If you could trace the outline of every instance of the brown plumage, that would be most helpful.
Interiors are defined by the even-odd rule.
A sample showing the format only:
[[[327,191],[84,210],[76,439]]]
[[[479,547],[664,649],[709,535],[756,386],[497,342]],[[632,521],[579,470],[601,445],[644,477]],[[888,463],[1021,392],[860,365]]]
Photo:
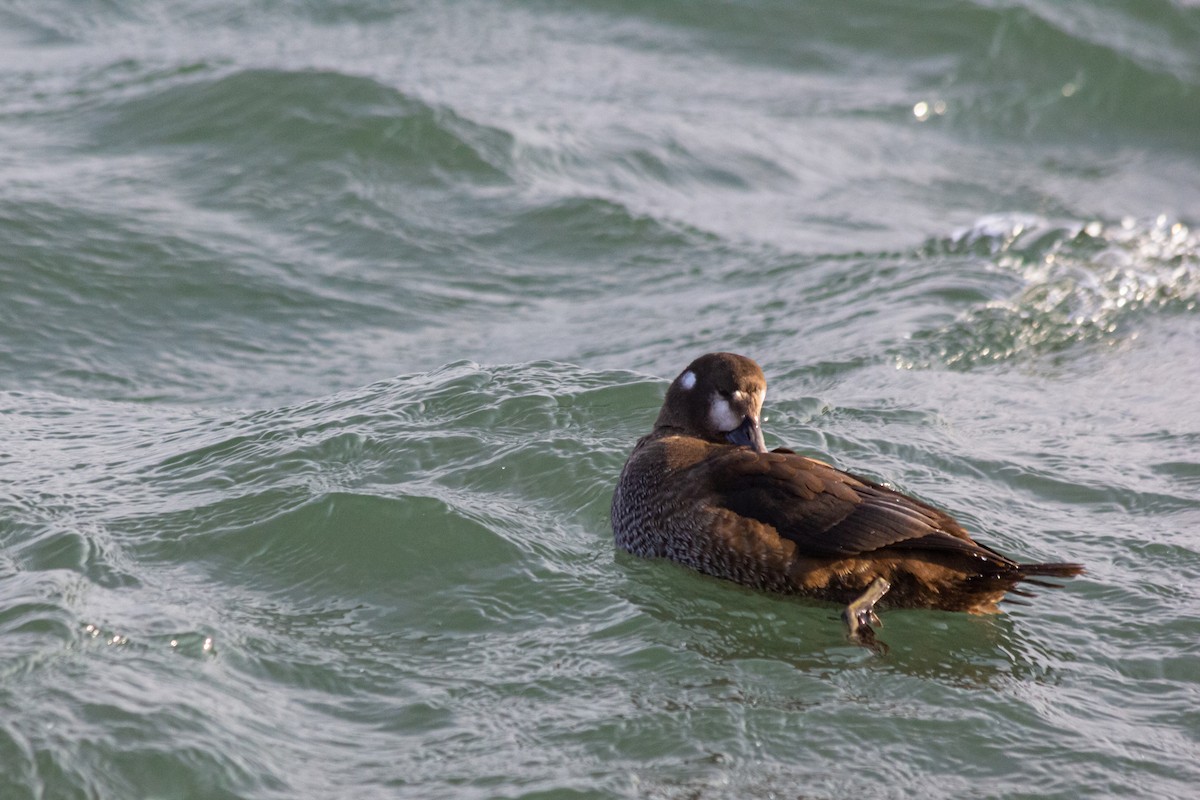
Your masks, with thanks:
[[[851,604],[847,620],[852,636],[870,633],[874,601],[885,594],[884,606],[931,608],[993,614],[1006,593],[1030,596],[1018,583],[1051,586],[1037,580],[1039,576],[1064,578],[1082,573],[1081,565],[1065,563],[1021,564],[974,541],[951,516],[919,500],[786,449],[766,452],[758,422],[767,381],[758,365],[747,357],[715,352],[698,358],[672,382],[652,433],[638,441],[622,471],[610,511],[617,546],[639,556],[669,558],[704,573],[758,588]]]

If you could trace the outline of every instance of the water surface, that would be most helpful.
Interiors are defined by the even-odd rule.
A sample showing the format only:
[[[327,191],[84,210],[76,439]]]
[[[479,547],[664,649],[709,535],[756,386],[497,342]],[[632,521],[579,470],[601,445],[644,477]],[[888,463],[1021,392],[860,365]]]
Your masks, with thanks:
[[[0,798],[258,798],[1191,797],[1200,778],[1200,371],[1200,10],[1185,2],[872,4],[548,2],[325,3],[150,0],[133,6],[64,0],[7,4],[0,19]],[[946,507],[990,545],[1025,560],[1080,560],[1089,573],[997,619],[914,611],[885,613],[882,658],[845,642],[833,607],[758,594],[671,566],[614,555],[606,510],[630,446],[649,429],[667,382],[695,356],[716,348],[747,353],[768,372],[767,439],[834,462]]]

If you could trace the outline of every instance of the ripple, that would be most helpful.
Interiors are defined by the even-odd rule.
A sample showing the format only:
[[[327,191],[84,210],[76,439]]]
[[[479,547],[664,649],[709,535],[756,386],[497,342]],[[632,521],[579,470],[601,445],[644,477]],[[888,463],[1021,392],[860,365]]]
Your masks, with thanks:
[[[812,778],[842,745],[817,742],[803,731],[849,717],[885,737],[887,757],[916,765],[899,780],[915,788],[926,766],[906,743],[913,724],[941,737],[986,717],[998,737],[1058,730],[1019,687],[1068,683],[1079,632],[1056,644],[1084,603],[1104,603],[1121,621],[1147,607],[1162,617],[1173,600],[1166,583],[1114,590],[1085,581],[1056,608],[1043,605],[1005,620],[901,612],[887,617],[891,660],[878,668],[842,640],[833,609],[760,595],[663,564],[613,559],[607,527],[608,494],[625,453],[652,416],[663,383],[625,372],[592,370],[546,361],[492,367],[462,361],[301,402],[246,411],[68,400],[42,394],[6,393],[1,406],[29,443],[21,458],[40,469],[4,467],[3,484],[23,540],[53,528],[34,496],[52,465],[69,464],[55,488],[63,506],[89,510],[92,523],[73,529],[70,559],[49,551],[36,563],[17,550],[11,568],[30,591],[28,602],[7,604],[5,643],[36,653],[13,675],[35,682],[46,659],[98,681],[109,697],[88,699],[88,681],[64,685],[58,723],[79,742],[120,732],[128,744],[117,774],[150,766],[187,771],[199,791],[270,794],[274,787],[406,778],[430,786],[447,779],[429,753],[453,757],[465,782],[505,775],[512,750],[495,750],[499,739],[560,759],[605,757],[630,774],[665,774],[659,788],[697,789],[711,781],[752,785],[740,766],[762,756],[785,780]],[[837,422],[876,433],[855,442],[869,455],[891,452],[880,426],[942,427],[936,416],[899,406],[846,412]],[[111,584],[79,558],[87,545],[137,580]],[[1064,482],[1036,471],[1028,488],[1035,504],[1063,501]],[[999,462],[949,460],[946,469],[994,483]],[[1135,554],[1118,536],[1105,544],[1139,564],[1158,564],[1178,551]],[[951,693],[975,713],[945,718],[930,693]],[[389,768],[372,757],[376,744],[413,742]],[[305,766],[332,748],[347,757],[319,774]],[[1154,646],[1171,647],[1187,627],[1174,618]],[[72,763],[40,734],[26,747]],[[162,699],[195,684],[206,687],[175,706]],[[171,755],[152,744],[160,730],[173,731]],[[812,755],[800,765],[783,760],[783,752],[799,748]],[[711,773],[679,772],[691,758],[712,766]],[[1088,488],[1084,503],[1112,502],[1102,490]],[[229,737],[268,743],[243,753]],[[266,750],[289,754],[273,766],[260,762]],[[1003,515],[1005,495],[981,512]],[[146,680],[162,695],[138,699]],[[55,586],[73,586],[75,593],[56,600]],[[631,693],[628,675],[643,676]]]

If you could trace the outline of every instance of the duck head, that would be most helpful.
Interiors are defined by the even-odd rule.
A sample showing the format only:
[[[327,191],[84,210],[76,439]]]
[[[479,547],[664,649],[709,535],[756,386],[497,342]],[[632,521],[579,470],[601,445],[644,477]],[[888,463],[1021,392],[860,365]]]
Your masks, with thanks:
[[[703,355],[691,363],[670,385],[655,428],[672,428],[711,442],[724,443],[750,447],[759,452],[766,452],[760,424],[761,409],[766,389],[766,379],[760,367],[752,360],[743,356],[723,352]]]

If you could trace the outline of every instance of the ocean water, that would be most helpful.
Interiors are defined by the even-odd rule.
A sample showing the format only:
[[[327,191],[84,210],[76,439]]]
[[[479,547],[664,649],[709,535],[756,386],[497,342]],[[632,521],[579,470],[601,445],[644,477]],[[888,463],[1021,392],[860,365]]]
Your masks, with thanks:
[[[975,2],[383,2],[10,0],[0,6],[0,798],[488,798],[1197,797],[1200,765],[1200,6],[1181,0]],[[613,551],[607,513],[615,478],[634,441],[649,430],[667,382],[695,356],[717,348],[750,354],[768,373],[767,439],[888,482],[953,512],[984,542],[1023,560],[1080,560],[1089,572],[993,619],[915,610],[884,613],[883,656],[847,644],[833,606],[765,595]]]

